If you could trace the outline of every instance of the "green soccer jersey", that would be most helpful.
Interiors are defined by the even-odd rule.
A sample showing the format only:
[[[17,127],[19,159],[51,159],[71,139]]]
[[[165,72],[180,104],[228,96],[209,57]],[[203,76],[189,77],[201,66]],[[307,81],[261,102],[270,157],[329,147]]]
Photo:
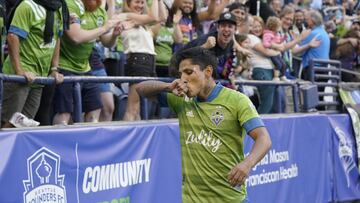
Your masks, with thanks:
[[[184,203],[194,202],[199,203],[205,202],[206,203],[240,203],[246,196],[246,189],[244,185],[240,187],[232,187],[227,180],[227,175],[231,169],[244,159],[243,146],[243,141],[246,133],[257,127],[264,126],[255,108],[249,99],[245,95],[217,84],[207,101],[200,102],[195,99],[187,99],[182,97],[178,97],[170,93],[167,94],[167,104],[178,114],[180,129],[180,138],[182,150],[183,183],[182,194]]]
[[[158,36],[156,38],[155,43],[156,61],[156,65],[159,66],[169,66],[171,57],[172,57],[172,46],[174,42],[172,35],[173,31],[174,33],[174,28],[170,27],[162,26],[160,29]]]
[[[61,45],[60,56],[59,64],[60,68],[73,72],[78,73],[84,73],[90,71],[89,59],[92,49],[95,44],[95,40],[89,42],[85,42],[77,45],[68,38],[66,34],[62,39]],[[69,10],[71,21],[71,23],[79,23],[82,29],[87,30],[91,30],[103,26],[107,19],[107,15],[105,10],[100,7],[96,11],[92,12],[85,11],[84,5],[81,0],[66,0]]]
[[[62,25],[61,10],[55,12],[53,33],[54,35],[52,42],[44,45],[43,35],[45,26],[46,12],[45,8],[37,4],[31,0],[25,0],[20,3],[15,12],[8,32],[16,34],[20,40],[19,53],[21,66],[24,71],[31,72],[38,76],[48,76],[52,58],[57,39],[62,33]],[[10,57],[7,57],[3,66],[3,72],[7,74],[15,74],[15,71],[10,61]]]

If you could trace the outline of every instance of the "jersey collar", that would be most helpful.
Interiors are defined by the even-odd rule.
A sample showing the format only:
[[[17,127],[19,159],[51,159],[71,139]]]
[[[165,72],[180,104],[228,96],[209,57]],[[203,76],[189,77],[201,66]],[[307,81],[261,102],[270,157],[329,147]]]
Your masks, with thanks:
[[[218,82],[215,87],[214,87],[212,91],[209,95],[206,100],[202,100],[197,97],[196,100],[198,102],[210,102],[214,100],[219,94],[223,87],[220,82]]]

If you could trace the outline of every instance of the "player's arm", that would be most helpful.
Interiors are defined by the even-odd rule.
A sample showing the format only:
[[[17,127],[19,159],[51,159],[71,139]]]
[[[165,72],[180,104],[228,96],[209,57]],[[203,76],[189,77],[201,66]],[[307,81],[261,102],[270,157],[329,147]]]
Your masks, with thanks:
[[[187,84],[183,82],[179,79],[177,79],[170,83],[168,83],[160,81],[145,81],[140,83],[136,85],[136,90],[140,96],[151,98],[162,92],[166,91],[167,92],[171,92],[179,96],[183,96],[186,94],[187,90]]]
[[[233,186],[244,184],[245,181],[249,174],[251,169],[264,157],[269,150],[271,146],[271,140],[268,132],[266,128],[264,127],[257,127],[248,133],[250,137],[254,140],[254,143],[251,150],[249,155],[241,162],[234,167],[229,173],[228,175],[228,179],[229,183]]]

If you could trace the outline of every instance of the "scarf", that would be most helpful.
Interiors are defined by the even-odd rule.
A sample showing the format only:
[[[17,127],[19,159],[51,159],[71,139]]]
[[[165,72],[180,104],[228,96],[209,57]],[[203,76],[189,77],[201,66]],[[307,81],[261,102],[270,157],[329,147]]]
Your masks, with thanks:
[[[54,33],[53,32],[54,18],[54,14],[58,9],[62,7],[63,28],[64,30],[68,30],[69,28],[69,20],[70,20],[68,8],[66,4],[65,0],[34,0],[34,2],[42,6],[46,9],[46,17],[44,33],[44,43],[47,44],[51,42],[52,42],[53,37]]]

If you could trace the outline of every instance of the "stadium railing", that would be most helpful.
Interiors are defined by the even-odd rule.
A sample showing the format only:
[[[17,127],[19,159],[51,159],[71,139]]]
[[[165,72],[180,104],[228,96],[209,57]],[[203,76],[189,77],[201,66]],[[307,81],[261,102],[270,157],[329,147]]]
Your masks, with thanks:
[[[103,76],[102,77],[96,76],[71,76],[69,77],[64,77],[64,83],[74,83],[74,109],[73,118],[74,122],[82,122],[82,117],[81,96],[80,83],[84,82],[97,83],[107,83],[105,82],[114,83],[112,82],[120,83],[139,82],[147,80],[157,80],[167,82],[171,81],[175,78],[145,77],[136,77],[118,76],[114,77],[108,76],[109,77]],[[243,85],[258,86],[263,85],[286,86],[291,86],[292,90],[294,105],[294,112],[299,112],[299,82],[286,82],[264,81],[247,80],[245,81],[236,81],[236,84]],[[8,82],[27,83],[25,77],[21,76],[14,75],[0,74],[0,114],[2,109],[3,91],[3,83]],[[36,77],[33,83],[35,84],[46,85],[54,84],[55,82],[54,78],[48,77]],[[147,105],[142,105],[142,108],[146,108],[141,112],[144,112],[142,116],[145,120],[149,119],[149,113],[148,115]],[[219,80],[219,82],[224,82],[226,81]]]

